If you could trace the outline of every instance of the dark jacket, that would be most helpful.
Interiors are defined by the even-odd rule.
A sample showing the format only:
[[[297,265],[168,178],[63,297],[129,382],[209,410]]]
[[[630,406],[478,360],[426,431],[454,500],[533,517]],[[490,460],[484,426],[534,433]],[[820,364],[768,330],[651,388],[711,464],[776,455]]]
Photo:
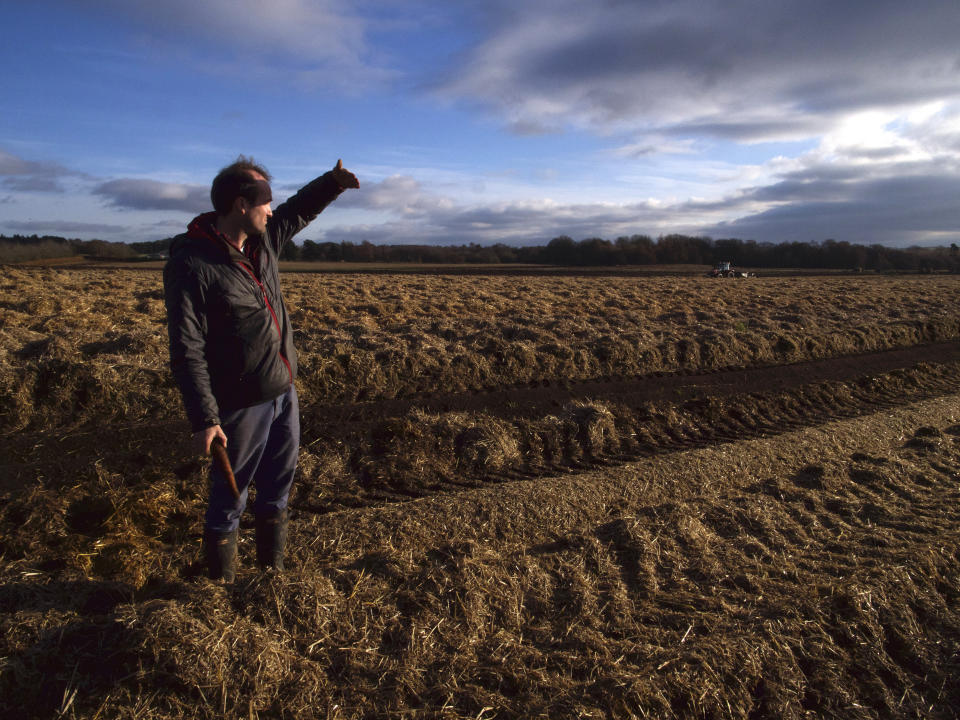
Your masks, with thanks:
[[[286,391],[297,375],[297,360],[292,331],[279,283],[278,256],[283,246],[343,191],[329,172],[304,187],[275,210],[263,235],[248,237],[242,254],[216,230],[216,213],[201,214],[191,222],[186,233],[173,239],[164,272],[164,287],[167,312],[171,369],[180,389],[193,431],[220,424],[220,414],[274,399]]]

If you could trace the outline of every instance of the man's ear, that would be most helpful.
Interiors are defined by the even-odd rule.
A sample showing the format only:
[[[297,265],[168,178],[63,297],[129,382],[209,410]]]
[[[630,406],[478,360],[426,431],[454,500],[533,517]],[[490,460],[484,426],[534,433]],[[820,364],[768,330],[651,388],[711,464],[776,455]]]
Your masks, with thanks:
[[[241,196],[235,198],[233,205],[233,211],[241,215],[245,215],[249,208],[249,204],[247,200]]]

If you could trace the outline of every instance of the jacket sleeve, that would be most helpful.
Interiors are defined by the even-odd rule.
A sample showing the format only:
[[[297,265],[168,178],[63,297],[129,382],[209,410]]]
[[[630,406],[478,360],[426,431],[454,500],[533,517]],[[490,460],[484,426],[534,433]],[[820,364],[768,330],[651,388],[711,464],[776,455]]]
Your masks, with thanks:
[[[207,326],[203,295],[198,278],[181,263],[171,259],[164,268],[164,290],[168,324],[170,363],[172,373],[179,387],[189,421],[194,432],[220,424],[218,405],[212,392],[205,348],[206,344]]]
[[[334,178],[332,172],[327,172],[306,185],[277,208],[268,222],[267,237],[275,252],[279,254],[282,248],[288,241],[308,224],[342,193],[343,189]]]

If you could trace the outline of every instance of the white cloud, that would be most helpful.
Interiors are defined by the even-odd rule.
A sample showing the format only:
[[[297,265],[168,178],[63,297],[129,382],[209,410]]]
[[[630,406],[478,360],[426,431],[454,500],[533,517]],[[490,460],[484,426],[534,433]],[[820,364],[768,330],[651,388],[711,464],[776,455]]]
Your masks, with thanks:
[[[200,213],[211,208],[209,188],[204,186],[161,182],[145,179],[131,179],[127,178],[104,182],[94,188],[93,193],[103,198],[113,207],[137,210],[172,210],[193,213]]]
[[[706,233],[775,242],[820,240],[831,238],[857,243],[902,245],[953,242],[960,238],[960,163],[955,152],[958,135],[943,128],[954,127],[959,109],[940,105],[920,112],[909,112],[898,115],[873,111],[851,115],[821,139],[819,146],[800,157],[771,163],[767,181],[716,201],[715,208],[726,213],[728,219],[704,227]]]
[[[427,216],[432,213],[449,211],[454,205],[452,200],[437,194],[426,192],[420,182],[409,176],[394,175],[379,182],[362,184],[361,192],[349,192],[338,201],[338,207],[377,211],[388,211],[396,215],[410,218]]]

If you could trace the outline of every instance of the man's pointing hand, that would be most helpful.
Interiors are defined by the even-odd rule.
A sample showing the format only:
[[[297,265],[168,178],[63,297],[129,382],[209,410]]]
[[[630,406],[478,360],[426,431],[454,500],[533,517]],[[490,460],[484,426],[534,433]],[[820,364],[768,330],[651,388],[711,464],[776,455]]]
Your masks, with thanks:
[[[342,160],[338,159],[337,166],[331,171],[334,177],[341,187],[345,189],[354,188],[354,189],[359,188],[359,182],[356,176],[352,172],[342,167]]]

